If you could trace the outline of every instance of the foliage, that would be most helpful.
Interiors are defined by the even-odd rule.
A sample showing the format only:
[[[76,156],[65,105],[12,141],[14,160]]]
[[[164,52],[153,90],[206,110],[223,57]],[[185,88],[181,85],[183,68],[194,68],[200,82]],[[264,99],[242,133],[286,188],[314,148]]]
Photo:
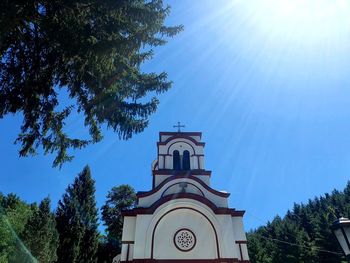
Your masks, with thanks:
[[[45,198],[40,204],[38,209],[34,212],[32,216],[28,221],[22,234],[22,238],[23,242],[30,251],[32,255],[41,263],[46,263],[55,262],[57,258],[56,252],[58,244],[58,233],[56,229],[56,224],[54,214],[50,210],[50,202],[51,202],[49,198]]]
[[[127,139],[134,133],[140,133],[148,124],[148,118],[157,108],[158,100],[154,96],[169,89],[171,84],[167,79],[167,73],[146,73],[141,70],[142,63],[152,58],[152,48],[164,44],[166,38],[176,35],[182,28],[181,26],[167,27],[164,22],[170,11],[169,6],[163,6],[163,0],[108,0],[104,1],[92,0],[33,0],[29,1],[3,0],[0,4],[0,118],[10,113],[23,113],[23,123],[17,142],[21,143],[20,156],[34,155],[40,145],[46,153],[57,153],[53,166],[59,166],[73,158],[66,150],[79,148],[102,140],[101,125],[105,125],[117,133],[120,138]],[[73,138],[64,131],[65,120],[71,113],[73,109],[84,115],[90,138]],[[61,99],[60,94],[67,94],[69,98],[68,102]]]
[[[27,260],[31,261],[31,256],[23,245],[21,240],[19,237],[25,228],[25,227],[33,212],[34,206],[31,206],[22,201],[21,201],[19,197],[13,194],[9,194],[5,196],[0,193],[0,262],[3,263],[16,262],[20,262],[20,260]]]
[[[336,239],[331,231],[330,227],[335,219],[341,216],[350,217],[350,181],[344,191],[340,192],[335,190],[330,194],[326,194],[322,197],[309,200],[308,204],[295,204],[292,210],[287,212],[286,216],[283,219],[277,216],[274,220],[266,225],[248,233],[248,246],[251,262],[256,263],[298,262],[303,263],[336,263],[345,262],[341,249]]]
[[[121,243],[123,223],[122,210],[129,209],[133,208],[136,204],[136,195],[134,190],[131,186],[127,185],[119,185],[121,186],[114,187],[108,192],[107,197],[105,204],[101,207],[102,213],[102,219],[106,228],[107,236],[104,243],[101,243],[101,249],[108,253],[106,257],[112,258],[117,255],[120,251],[121,247]]]
[[[119,243],[114,242],[110,239],[107,238],[107,236],[101,235],[99,239],[98,252],[97,250],[98,259],[98,263],[110,263],[113,258],[120,253],[120,250]]]
[[[0,263],[19,263],[42,262],[68,262],[96,262],[103,263],[108,262],[119,253],[123,222],[121,214],[121,210],[133,208],[136,204],[136,195],[133,188],[127,185],[121,185],[113,188],[108,193],[105,205],[102,208],[102,218],[106,227],[107,236],[99,235],[97,228],[97,212],[94,194],[95,192],[94,182],[91,177],[89,168],[85,167],[75,180],[73,184],[68,187],[58,206],[55,219],[50,211],[50,200],[47,198],[42,201],[38,207],[34,204],[27,204],[14,194],[5,196],[0,193]],[[268,224],[248,233],[248,246],[250,257],[252,263],[278,263],[282,262],[291,263],[338,263],[345,262],[341,249],[330,229],[333,221],[341,216],[350,217],[350,181],[343,191],[334,191],[321,197],[309,200],[308,204],[297,204],[282,218],[277,216]],[[58,243],[55,221],[59,237]],[[57,241],[59,246],[56,255]]]
[[[89,263],[96,262],[98,243],[98,233],[97,229],[98,225],[98,219],[96,206],[94,181],[91,177],[90,170],[87,165],[80,174],[75,179],[73,184],[68,186],[65,193],[59,202],[56,214],[57,229],[59,234],[59,246],[57,251],[58,261],[63,263],[70,262],[72,263],[81,262]]]

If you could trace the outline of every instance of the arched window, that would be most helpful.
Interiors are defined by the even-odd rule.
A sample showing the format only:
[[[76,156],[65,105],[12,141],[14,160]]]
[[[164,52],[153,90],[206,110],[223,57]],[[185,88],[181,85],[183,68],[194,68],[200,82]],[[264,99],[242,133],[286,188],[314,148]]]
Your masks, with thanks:
[[[185,150],[183,153],[182,166],[182,170],[190,170],[190,155],[189,151]]]
[[[173,150],[173,169],[176,170],[180,170],[181,168],[180,158],[179,151],[175,150],[174,152]]]

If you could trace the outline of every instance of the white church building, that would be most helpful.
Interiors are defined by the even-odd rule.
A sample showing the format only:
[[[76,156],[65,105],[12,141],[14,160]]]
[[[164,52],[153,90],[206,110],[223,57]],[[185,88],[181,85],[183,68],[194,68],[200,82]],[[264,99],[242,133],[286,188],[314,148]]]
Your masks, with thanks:
[[[122,251],[120,257],[120,262],[150,262],[201,262],[205,263],[214,262],[219,263],[223,262],[230,263],[234,262],[249,263],[246,237],[243,225],[243,220],[244,211],[228,208],[228,201],[229,193],[216,190],[210,187],[211,171],[205,170],[204,153],[205,142],[201,142],[202,133],[198,132],[160,132],[157,147],[158,156],[152,165],[153,186],[151,191],[137,193],[138,203],[136,208],[123,212],[124,220],[122,239]]]

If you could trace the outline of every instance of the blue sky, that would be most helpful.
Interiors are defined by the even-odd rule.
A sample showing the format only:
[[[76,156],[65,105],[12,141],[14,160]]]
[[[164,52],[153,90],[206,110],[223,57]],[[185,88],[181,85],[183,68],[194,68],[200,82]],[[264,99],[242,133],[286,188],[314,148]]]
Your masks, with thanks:
[[[159,131],[174,131],[172,127],[178,120],[186,125],[185,131],[201,131],[206,145],[206,168],[212,171],[212,187],[230,192],[230,206],[246,210],[245,221],[246,230],[263,224],[278,214],[282,215],[297,202],[306,202],[310,198],[338,189],[343,189],[349,179],[350,167],[350,47],[350,22],[348,16],[350,7],[346,1],[338,0],[243,0],[176,0],[167,2],[173,7],[167,25],[183,24],[185,30],[163,47],[157,48],[154,59],[144,65],[144,71],[167,72],[174,83],[172,89],[159,97],[161,102],[158,111],[151,118],[149,127],[142,133],[127,141],[121,141],[110,131],[105,131],[105,138],[102,142],[77,152],[73,162],[65,164],[61,170],[51,167],[53,155],[18,158],[18,146],[13,144],[21,123],[20,115],[8,116],[0,121],[0,158],[1,162],[0,191],[6,193],[13,192],[29,202],[37,202],[49,195],[55,205],[76,175],[88,164],[96,181],[96,196],[99,207],[103,204],[107,193],[114,185],[129,184],[139,191],[149,190],[151,186],[151,163],[156,157],[156,143]],[[82,118],[74,115],[67,123],[67,131],[77,135],[83,133]]]

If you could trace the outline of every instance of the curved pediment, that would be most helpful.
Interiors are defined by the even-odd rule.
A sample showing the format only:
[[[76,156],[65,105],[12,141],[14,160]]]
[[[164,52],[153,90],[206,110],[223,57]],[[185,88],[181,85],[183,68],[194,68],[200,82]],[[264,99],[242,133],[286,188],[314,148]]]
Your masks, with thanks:
[[[170,182],[171,182],[177,179],[189,179],[195,181],[208,191],[214,194],[215,195],[227,198],[231,195],[230,194],[226,192],[221,192],[214,189],[210,187],[206,184],[200,179],[194,176],[184,173],[180,174],[176,175],[175,175],[168,178],[156,187],[150,191],[137,193],[137,197],[139,198],[143,198],[144,197],[149,196],[157,192],[161,191],[162,188]],[[200,172],[204,173],[203,171]]]
[[[139,207],[149,207],[158,200],[164,196],[174,194],[186,193],[190,193],[196,195],[206,198],[212,202],[218,207],[227,207],[228,205],[227,199],[230,194],[228,193],[220,192],[211,188],[200,179],[196,177],[183,175],[184,176],[173,176],[169,178],[164,181],[151,191],[147,192],[142,192],[137,194]]]
[[[242,217],[246,211],[237,210],[225,207],[218,207],[212,202],[206,198],[196,194],[186,193],[179,193],[177,194],[173,194],[165,196],[158,200],[149,207],[138,207],[131,210],[126,210],[122,212],[123,216],[135,216],[139,214],[154,214],[157,209],[163,205],[169,202],[173,202],[182,199],[190,199],[198,202],[204,205],[212,210],[214,214],[227,214],[233,217]]]
[[[180,193],[189,193],[199,195],[203,197],[205,197],[204,193],[203,192],[199,187],[194,184],[190,182],[186,182],[180,181],[178,182],[176,182],[167,187],[162,193],[161,197],[167,196],[168,195],[172,195]]]

